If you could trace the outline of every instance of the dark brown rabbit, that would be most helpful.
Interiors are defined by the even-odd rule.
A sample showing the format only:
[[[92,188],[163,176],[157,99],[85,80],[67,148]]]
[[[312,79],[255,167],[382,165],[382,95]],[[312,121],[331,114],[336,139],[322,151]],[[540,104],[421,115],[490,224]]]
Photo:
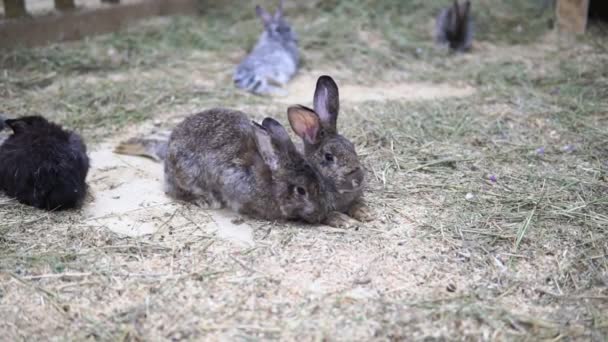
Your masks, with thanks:
[[[165,189],[167,194],[177,199],[194,202],[206,208],[228,207],[237,212],[254,217],[268,220],[287,219],[299,219],[312,223],[322,222],[333,208],[332,191],[328,190],[323,178],[297,151],[284,127],[271,118],[266,118],[261,125],[252,122],[243,112],[227,109],[210,109],[187,118],[174,129],[168,141],[148,139],[132,139],[118,146],[114,152],[125,154],[150,156],[155,159],[164,159]]]
[[[304,146],[304,156],[323,176],[335,190],[334,198],[336,211],[348,214],[361,221],[368,221],[372,219],[372,215],[369,209],[363,203],[362,196],[365,183],[365,175],[353,144],[338,132],[337,123],[339,108],[339,93],[337,83],[329,76],[325,75],[318,78],[313,101],[314,110],[303,106],[293,106],[288,109],[288,118],[293,131],[302,139]]]
[[[435,36],[436,43],[442,46],[448,46],[452,51],[461,52],[468,51],[472,48],[473,32],[473,22],[471,14],[471,3],[467,0],[463,4],[459,4],[458,0],[454,0],[453,5],[447,8],[442,9],[436,19]]]

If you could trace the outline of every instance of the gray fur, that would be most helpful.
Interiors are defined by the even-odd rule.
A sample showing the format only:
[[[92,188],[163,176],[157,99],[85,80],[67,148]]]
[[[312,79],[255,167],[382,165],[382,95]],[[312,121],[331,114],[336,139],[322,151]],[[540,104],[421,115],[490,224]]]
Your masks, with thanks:
[[[469,51],[472,46],[474,31],[473,20],[471,14],[471,4],[469,0],[465,1],[463,4],[459,4],[458,0],[454,0],[453,5],[447,8],[442,9],[438,15],[436,20],[435,35],[436,44],[449,47],[452,51],[461,52]]]
[[[288,94],[282,87],[294,76],[297,71],[300,60],[297,35],[283,16],[283,0],[275,14],[271,15],[258,5],[256,11],[264,25],[264,30],[253,49],[237,67],[233,77],[234,82],[237,87],[259,95],[284,95]]]
[[[288,134],[279,123],[271,119],[264,120],[270,129],[251,122],[243,112],[225,109],[212,109],[188,117],[174,129],[169,140],[164,167],[165,171],[165,188],[168,195],[178,199],[195,202],[204,207],[218,208],[226,206],[239,213],[266,220],[289,219],[301,219],[311,223],[322,222],[332,208],[331,191],[327,191],[323,178],[316,172],[296,150],[291,140],[283,139]]]

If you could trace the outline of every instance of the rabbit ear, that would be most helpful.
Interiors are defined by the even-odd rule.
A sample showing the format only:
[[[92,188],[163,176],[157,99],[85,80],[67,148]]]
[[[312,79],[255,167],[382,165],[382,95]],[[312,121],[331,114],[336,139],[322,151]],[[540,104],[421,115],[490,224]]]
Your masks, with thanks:
[[[292,143],[287,131],[285,129],[279,122],[267,116],[262,122],[262,126],[267,130],[271,137],[281,144],[285,145],[292,144]]]
[[[320,123],[319,118],[316,113],[312,110],[303,106],[293,106],[288,108],[288,118],[293,131],[308,144],[316,144],[320,127]]]
[[[4,123],[12,129],[14,133],[19,133],[25,131],[27,124],[24,120],[18,119],[6,119],[8,120],[4,120]]]
[[[281,19],[283,16],[284,11],[283,8],[285,8],[283,0],[280,0],[279,3],[279,8],[277,8],[277,10],[274,15],[274,18],[277,20]]]
[[[469,11],[470,13],[471,2],[468,0],[466,2],[465,0],[464,6],[463,13],[462,17],[464,18],[468,17]]]
[[[470,1],[465,1],[465,2],[461,4],[458,0],[454,0],[454,10],[457,20],[460,21],[466,17],[469,11],[470,3]]]
[[[259,152],[266,165],[273,171],[279,170],[279,156],[278,152],[272,142],[271,137],[267,131],[264,127],[252,121],[252,127],[254,134],[256,144]]]
[[[338,87],[334,80],[329,76],[325,75],[320,77],[317,82],[314,97],[314,109],[321,121],[324,125],[331,128],[337,132],[337,120],[339,109],[339,94]]]
[[[283,15],[284,0],[280,0],[278,8],[276,12],[275,11],[274,19],[276,20],[280,19]]]
[[[449,11],[448,12],[448,30],[450,30],[454,32],[458,30],[458,26],[460,21],[460,13],[458,0],[454,0],[453,4]]]
[[[270,13],[269,13],[264,9],[261,6],[257,5],[255,9],[256,9],[256,14],[261,18],[265,25],[267,25],[272,21],[272,17]]]

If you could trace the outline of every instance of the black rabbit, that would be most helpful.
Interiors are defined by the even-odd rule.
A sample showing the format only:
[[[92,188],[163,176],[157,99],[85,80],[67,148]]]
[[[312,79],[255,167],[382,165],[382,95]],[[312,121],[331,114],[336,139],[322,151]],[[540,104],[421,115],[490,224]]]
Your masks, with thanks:
[[[459,4],[458,0],[454,0],[453,5],[447,8],[442,9],[436,19],[435,35],[435,39],[438,44],[442,46],[448,46],[452,51],[463,52],[471,49],[473,37],[473,22],[471,14],[471,3],[467,0],[463,4]]]
[[[86,147],[81,137],[77,134],[66,130],[40,116],[27,116],[16,119],[0,119],[0,130],[6,125],[13,130],[13,134],[8,137],[0,147],[0,190],[24,204],[47,210],[58,210],[78,207],[82,204],[86,194],[87,188],[85,181],[89,167],[89,160],[86,153]]]

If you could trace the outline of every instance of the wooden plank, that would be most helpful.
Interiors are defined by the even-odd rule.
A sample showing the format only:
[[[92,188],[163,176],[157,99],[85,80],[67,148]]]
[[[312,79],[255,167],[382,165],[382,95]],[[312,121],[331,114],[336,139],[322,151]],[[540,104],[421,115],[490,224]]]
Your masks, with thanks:
[[[18,18],[27,16],[27,13],[25,5],[25,0],[4,0],[5,14],[7,18]]]
[[[51,42],[75,40],[81,39],[86,36],[116,31],[134,21],[154,16],[177,14],[196,14],[198,0],[148,0],[141,3],[118,5],[105,8],[89,9],[77,9],[73,11],[39,17],[0,21],[0,49],[20,46],[29,47],[46,44]]]
[[[55,8],[58,10],[62,11],[71,10],[75,9],[76,6],[75,5],[74,0],[54,0]]]
[[[556,13],[558,25],[561,29],[579,34],[585,33],[588,16],[589,0],[558,0],[556,8]]]

